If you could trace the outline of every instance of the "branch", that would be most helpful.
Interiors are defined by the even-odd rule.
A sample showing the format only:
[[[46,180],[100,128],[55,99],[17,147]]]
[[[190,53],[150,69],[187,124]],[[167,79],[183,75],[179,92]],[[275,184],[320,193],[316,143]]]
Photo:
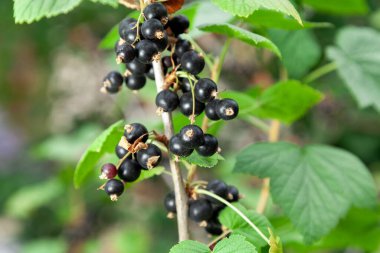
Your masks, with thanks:
[[[178,162],[170,158],[170,153],[169,156],[169,160],[170,168],[172,175],[175,197],[176,201],[177,219],[178,231],[179,237],[179,241],[187,240],[189,239],[188,224],[188,213],[187,196],[185,190],[182,176],[179,164]],[[159,92],[163,89],[164,83],[164,78],[163,69],[161,61],[155,62],[154,60],[153,65],[157,90]],[[170,139],[174,135],[174,131],[173,126],[172,117],[171,113],[162,112],[162,119],[165,131],[166,136]]]

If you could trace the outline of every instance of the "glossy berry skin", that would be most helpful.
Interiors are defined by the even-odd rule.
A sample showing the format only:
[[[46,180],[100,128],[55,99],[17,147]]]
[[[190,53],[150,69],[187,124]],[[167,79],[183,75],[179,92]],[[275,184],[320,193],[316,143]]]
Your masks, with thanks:
[[[167,211],[171,213],[176,213],[176,209],[175,196],[174,192],[171,192],[167,194],[164,199],[164,205]]]
[[[107,163],[103,165],[101,169],[101,174],[100,178],[103,179],[110,179],[114,178],[117,174],[117,169],[115,165],[111,163]]]
[[[173,67],[172,64],[171,57],[169,56],[164,56],[161,60],[164,68],[168,69]]]
[[[196,148],[197,153],[201,155],[202,156],[208,157],[213,155],[217,152],[218,148],[218,142],[217,138],[212,135],[208,134],[204,134],[204,144]]]
[[[205,111],[205,115],[206,115],[208,119],[215,121],[220,120],[220,118],[217,113],[218,104],[220,101],[219,99],[215,99],[206,104]]]
[[[123,193],[124,189],[124,184],[120,180],[114,179],[110,179],[105,185],[104,189],[106,193],[110,196],[112,200],[117,200],[117,196],[119,196]]]
[[[147,64],[151,63],[158,54],[159,52],[158,48],[154,42],[145,39],[137,43],[136,47],[137,55],[137,59],[141,62],[145,64]]]
[[[104,79],[103,80],[103,85],[108,93],[112,93],[110,94],[116,93],[119,91],[124,80],[123,76],[118,72],[117,71],[113,71],[109,73],[108,73]]]
[[[226,183],[220,180],[219,180],[216,179],[209,182],[206,189],[211,192],[225,199],[227,199],[228,195],[228,187]],[[212,202],[219,202],[219,201],[212,198],[213,197],[205,196]]]
[[[193,113],[193,97],[190,91],[182,95],[180,99],[180,111],[186,116],[191,116]],[[205,107],[205,104],[200,102],[199,101],[195,99],[195,109],[194,114],[197,115],[201,114],[203,111]]]
[[[133,18],[124,18],[119,24],[119,30],[118,28],[120,38],[126,38],[128,33],[130,32],[131,28],[136,25],[137,20]]]
[[[217,236],[222,234],[223,232],[221,223],[219,222],[217,218],[212,218],[212,219],[207,221],[207,224],[205,228],[206,232],[212,235],[213,235]]]
[[[124,135],[129,143],[133,144],[136,140],[140,139],[142,143],[143,142],[146,142],[148,139],[148,131],[145,126],[139,123],[131,123],[133,124],[126,125],[124,129]]]
[[[162,39],[164,35],[164,28],[160,21],[156,19],[151,19],[144,22],[141,27],[141,33],[145,39],[153,40],[154,39]]]
[[[189,149],[193,149],[198,147],[204,144],[204,134],[201,128],[196,125],[188,125],[183,127],[180,131],[179,136],[183,146]]]
[[[147,69],[148,69],[145,74],[146,77],[152,80],[155,80],[154,71],[152,64],[148,64],[150,65],[147,65]]]
[[[184,54],[192,49],[192,45],[191,44],[188,40],[178,39],[178,40],[175,45],[175,50],[174,52],[177,57],[181,58]]]
[[[200,222],[209,220],[212,217],[213,213],[212,207],[210,202],[208,200],[204,199],[197,199],[199,200],[192,201],[189,205],[189,218],[194,221],[196,222]]]
[[[133,74],[140,75],[144,75],[144,74],[148,69],[148,65],[145,64],[136,59],[134,59],[134,60],[126,64],[126,67],[129,72]]]
[[[237,202],[239,199],[239,191],[235,186],[229,185],[228,188],[228,201],[231,202]]]
[[[126,76],[125,82],[127,87],[132,90],[137,90],[141,89],[145,86],[146,82],[146,77],[143,75],[136,75],[134,74],[127,77]]]
[[[157,39],[151,40],[157,47],[159,51],[160,52],[164,51],[168,46],[169,42],[167,34],[165,33],[161,39]]]
[[[172,137],[169,142],[169,149],[172,154],[182,157],[186,157],[190,155],[193,151],[193,149],[190,149],[184,146],[182,142],[179,134],[177,134]]]
[[[147,149],[141,149],[141,150],[137,152],[137,159],[138,163],[142,166],[143,169],[151,169],[157,166],[161,160],[162,156],[162,152],[161,151],[156,145],[152,144],[148,144],[148,145]]]
[[[191,84],[188,78],[179,78],[179,81],[180,87],[183,93],[191,92]],[[193,83],[194,85],[194,81],[192,81]],[[196,76],[195,78],[197,78]]]
[[[122,29],[120,34],[120,26],[119,28],[119,32],[120,38],[122,38],[127,43],[131,45],[135,43],[136,42],[138,37],[137,36],[140,31],[137,28],[137,22],[132,22],[128,24],[127,27]]]
[[[205,61],[203,57],[198,53],[192,50],[183,54],[181,58],[181,68],[185,71],[191,74],[196,75],[200,73],[204,69],[205,65]]]
[[[155,102],[156,102],[156,106],[160,108],[165,112],[171,112],[175,110],[178,107],[179,103],[179,99],[178,95],[174,92],[168,89],[167,90],[163,90],[157,94]]]
[[[119,40],[116,44],[115,47],[116,59],[117,63],[125,63],[130,62],[135,58],[136,54],[135,50],[132,46],[128,44],[123,40]]]
[[[237,116],[239,112],[239,107],[236,101],[232,99],[223,99],[217,104],[216,109],[217,109],[216,112],[219,117],[224,120],[231,120],[237,117]]]
[[[175,36],[178,37],[178,35],[185,33],[188,29],[190,25],[190,23],[186,16],[180,15],[175,16],[169,20],[168,25]]]
[[[138,162],[132,159],[126,159],[121,165],[118,171],[118,174],[119,178],[125,182],[132,182],[136,181],[139,177],[141,173],[141,167],[138,163]]]
[[[159,20],[164,26],[168,21],[168,13],[166,8],[162,3],[156,2],[157,3],[153,3],[145,7],[145,8],[143,11],[144,17],[147,19],[145,20],[155,19]]]
[[[127,150],[122,147],[118,145],[115,148],[115,152],[118,158],[122,159],[128,152]]]
[[[194,89],[195,95],[198,101],[205,103],[210,101],[214,99],[216,95],[217,90],[217,86],[215,83],[215,82],[208,78],[200,78],[195,85]]]

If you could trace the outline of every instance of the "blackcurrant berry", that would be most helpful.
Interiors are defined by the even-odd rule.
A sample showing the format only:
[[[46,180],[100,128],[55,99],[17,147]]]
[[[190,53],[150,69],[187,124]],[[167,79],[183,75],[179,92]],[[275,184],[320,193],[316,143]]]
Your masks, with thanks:
[[[186,116],[191,116],[193,113],[193,97],[191,92],[187,92],[182,95],[180,99],[180,109],[183,115],[184,114]],[[201,102],[200,102],[196,99],[195,100],[194,114],[197,115],[198,115],[202,113],[205,107],[205,104]]]
[[[204,69],[205,65],[205,61],[203,57],[198,53],[192,50],[183,54],[181,58],[181,68],[185,71],[191,74],[196,75],[200,73]]]
[[[110,179],[114,178],[117,174],[117,169],[115,165],[111,163],[105,163],[101,168],[101,173],[100,178],[103,179]]]
[[[193,149],[190,149],[186,147],[183,144],[179,135],[177,134],[172,137],[169,142],[169,149],[172,154],[182,157],[186,157],[190,155],[193,151]]]
[[[220,180],[215,179],[215,180],[209,182],[206,189],[211,192],[225,199],[227,199],[228,195],[228,187],[226,183]],[[206,196],[206,198],[210,200],[212,202],[219,202],[219,201],[209,196]]]
[[[118,72],[117,71],[113,71],[109,73],[108,73],[104,79],[103,80],[103,86],[105,90],[109,93],[116,93],[119,91],[124,80],[123,76]]]
[[[169,20],[168,25],[175,36],[177,37],[177,36],[186,32],[190,25],[190,23],[187,17],[182,15],[178,15]]]
[[[141,62],[145,64],[149,64],[150,63],[154,60],[157,59],[159,52],[158,48],[154,42],[144,39],[146,40],[141,40],[141,41],[137,43],[136,47],[137,53],[137,59]]]
[[[126,76],[125,82],[127,87],[132,90],[138,90],[144,87],[146,83],[146,77],[143,75],[139,75],[133,74],[127,77]]]
[[[144,17],[148,20],[152,19],[156,19],[159,20],[164,26],[168,21],[168,13],[166,7],[161,3],[157,2],[149,5],[143,10]]]
[[[154,70],[152,64],[148,64],[147,66],[147,70],[145,74],[145,76],[152,80],[155,80]]]
[[[172,192],[168,193],[165,197],[164,201],[164,205],[167,211],[171,213],[176,213],[176,207],[175,196],[174,192]]]
[[[200,222],[209,220],[212,217],[213,213],[212,207],[210,202],[208,200],[204,199],[200,199],[190,202],[189,207],[189,218],[193,220],[193,221]]]
[[[175,110],[178,107],[179,103],[179,99],[178,95],[174,92],[168,89],[167,90],[163,90],[157,94],[155,102],[156,102],[156,106],[160,109],[161,109],[165,112],[171,112]]]
[[[142,142],[146,142],[148,139],[148,131],[145,126],[139,123],[131,123],[133,124],[126,125],[124,128],[124,135],[129,143],[133,144],[135,141],[139,139]]]
[[[191,92],[191,84],[189,79],[187,78],[179,78],[179,84],[181,89],[183,93]],[[197,76],[194,77],[197,78]],[[194,83],[193,80],[192,82]]]
[[[128,154],[128,150],[127,150],[122,147],[118,145],[115,148],[115,152],[118,158],[122,159],[124,156]],[[128,156],[129,160],[131,157],[132,156]]]
[[[161,160],[162,155],[161,151],[156,145],[152,144],[148,144],[148,146],[146,149],[142,149],[137,152],[137,159],[138,163],[142,166],[143,169],[151,169],[157,166]]]
[[[219,99],[214,99],[206,104],[205,111],[205,115],[206,115],[208,119],[216,121],[220,119],[220,118],[217,113],[217,110],[218,106],[217,106],[220,101]]]
[[[216,112],[219,117],[224,120],[231,120],[237,117],[237,116],[239,112],[239,108],[238,104],[235,100],[231,99],[223,99],[217,104],[216,109],[217,109]]]
[[[136,181],[139,177],[141,173],[141,167],[138,162],[132,159],[126,159],[121,165],[118,171],[118,174],[119,178],[125,182],[132,182]]]
[[[135,43],[137,41],[139,32],[137,25],[137,22],[132,22],[130,23],[121,29],[119,26],[119,32],[120,38],[122,38],[127,43],[131,45]]]
[[[135,50],[131,45],[127,44],[124,40],[120,39],[116,44],[115,47],[116,59],[117,63],[125,63],[130,62],[135,58],[136,54]]]
[[[128,36],[127,35],[131,28],[131,24],[133,24],[133,26],[132,27],[136,25],[137,21],[136,19],[132,18],[124,18],[119,24],[119,30],[118,28],[120,38],[124,38]]]
[[[239,191],[235,186],[229,185],[228,188],[228,201],[231,202],[236,202],[238,201],[240,197],[239,196]]]
[[[192,47],[191,43],[187,40],[180,39],[176,42],[175,47],[175,55],[181,58],[184,54],[192,49]]]
[[[156,39],[162,39],[164,36],[165,35],[164,28],[160,21],[156,19],[151,19],[144,22],[141,27],[141,32],[144,38],[151,40]]]
[[[160,52],[164,51],[168,46],[169,40],[167,34],[165,33],[163,37],[164,38],[159,39],[155,39],[151,41],[157,46],[157,47],[159,51]]]
[[[208,134],[205,134],[204,137],[204,144],[196,148],[197,153],[203,156],[204,156],[208,157],[213,155],[217,152],[218,148],[218,142],[217,138],[212,135]]]
[[[180,139],[184,147],[191,149],[196,148],[204,144],[205,143],[204,134],[201,128],[196,125],[187,125],[182,128],[179,133]]]
[[[203,102],[205,103],[210,101],[215,98],[217,91],[217,86],[215,83],[215,82],[208,78],[200,78],[195,85],[194,90],[195,95],[198,101]]]
[[[144,75],[144,74],[147,70],[148,69],[148,65],[145,64],[136,59],[134,59],[134,60],[126,64],[126,67],[128,71],[132,74],[140,75]]]
[[[212,235],[213,235],[217,236],[222,234],[223,232],[221,223],[219,222],[217,218],[212,218],[212,219],[207,221],[207,224],[205,228],[206,232]]]
[[[104,188],[105,192],[109,195],[112,201],[116,201],[118,196],[119,196],[123,193],[124,189],[124,183],[119,180],[115,179],[111,179],[105,184]]]
[[[161,60],[164,68],[168,69],[173,67],[172,60],[171,62],[171,58],[170,56],[166,56],[161,59]]]

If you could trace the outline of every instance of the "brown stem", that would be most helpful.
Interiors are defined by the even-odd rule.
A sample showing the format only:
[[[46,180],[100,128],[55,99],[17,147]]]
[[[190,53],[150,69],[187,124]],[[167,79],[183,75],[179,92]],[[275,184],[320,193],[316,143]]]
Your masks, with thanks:
[[[176,201],[177,219],[178,231],[179,237],[179,241],[187,240],[189,239],[188,222],[188,218],[187,216],[188,212],[187,197],[184,186],[181,172],[180,167],[178,162],[172,159],[171,158],[169,162],[172,175],[175,197]],[[153,65],[157,90],[159,92],[163,89],[164,83],[164,76],[163,69],[161,61],[154,61]],[[166,136],[170,139],[174,135],[174,131],[173,126],[172,117],[171,113],[162,112],[162,119],[164,126]]]

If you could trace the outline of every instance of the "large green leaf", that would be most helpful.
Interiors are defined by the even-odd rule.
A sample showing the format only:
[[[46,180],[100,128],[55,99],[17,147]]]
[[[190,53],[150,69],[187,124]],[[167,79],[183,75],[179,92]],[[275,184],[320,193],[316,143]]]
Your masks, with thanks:
[[[106,153],[110,153],[114,152],[115,147],[123,134],[123,129],[124,121],[120,120],[112,125],[99,135],[95,140],[88,148],[84,153],[81,158],[76,167],[74,175],[74,184],[77,189],[94,168],[101,157]]]
[[[203,244],[199,242],[190,240],[186,240],[179,243],[173,247],[171,249],[169,253],[211,253],[210,249],[204,244]]]
[[[241,28],[234,25],[228,24],[209,24],[207,25],[203,25],[197,28],[203,31],[215,33],[225,35],[232,38],[240,40],[250,45],[261,48],[266,48],[270,50],[276,54],[281,58],[281,54],[276,45],[268,39],[262,36]]]
[[[347,86],[361,108],[372,106],[378,111],[380,112],[380,72],[378,66],[380,66],[380,33],[369,28],[348,27],[341,30],[338,35],[336,42],[336,46],[328,48],[327,53],[328,57],[337,63],[339,75]]]
[[[317,11],[329,13],[339,15],[353,15],[364,14],[368,12],[369,8],[366,0],[343,0],[345,1],[339,0],[303,0],[304,3],[312,7]]]
[[[225,226],[233,231],[233,235],[234,234],[245,236],[248,240],[250,242],[257,247],[260,248],[267,244],[253,228],[240,216],[232,209],[227,207],[220,213],[219,218],[220,222]],[[263,233],[269,238],[270,235],[268,229],[271,225],[265,216],[259,214],[253,211],[249,211],[242,205],[237,203],[233,205],[236,207],[246,215],[260,230]]]
[[[30,23],[34,21],[37,21],[44,17],[49,18],[60,14],[69,12],[70,11],[80,4],[82,0],[64,0],[66,1],[58,0],[14,0],[14,15],[16,23]]]
[[[322,51],[320,46],[317,42],[313,33],[309,30],[291,31],[271,30],[269,34],[269,38],[278,46],[281,52],[284,65],[288,72],[290,78],[299,79],[309,72],[310,69],[318,63],[321,57]]]
[[[251,243],[247,241],[245,237],[240,235],[233,235],[228,238],[226,238],[217,243],[215,247],[214,248],[213,253],[237,253],[235,252],[242,253],[255,253],[257,252],[255,247]]]
[[[120,1],[117,0],[91,0],[92,2],[97,3],[108,5],[113,6],[111,7],[116,7],[118,6],[118,2]]]
[[[313,145],[302,147],[288,143],[280,142],[278,143],[264,143],[254,144],[241,151],[238,155],[234,171],[252,174],[263,178],[268,176],[271,180],[271,191],[274,202],[280,206],[296,227],[304,236],[305,242],[310,243],[319,239],[330,231],[346,213],[351,205],[362,207],[374,205],[376,198],[376,191],[373,179],[363,163],[355,156],[343,150],[323,145]]]
[[[222,9],[234,15],[243,17],[247,17],[255,11],[261,9],[267,9],[277,11],[293,17],[302,25],[302,21],[297,11],[291,3],[287,0],[233,0],[235,1],[227,0],[212,0],[213,3],[217,5]]]

